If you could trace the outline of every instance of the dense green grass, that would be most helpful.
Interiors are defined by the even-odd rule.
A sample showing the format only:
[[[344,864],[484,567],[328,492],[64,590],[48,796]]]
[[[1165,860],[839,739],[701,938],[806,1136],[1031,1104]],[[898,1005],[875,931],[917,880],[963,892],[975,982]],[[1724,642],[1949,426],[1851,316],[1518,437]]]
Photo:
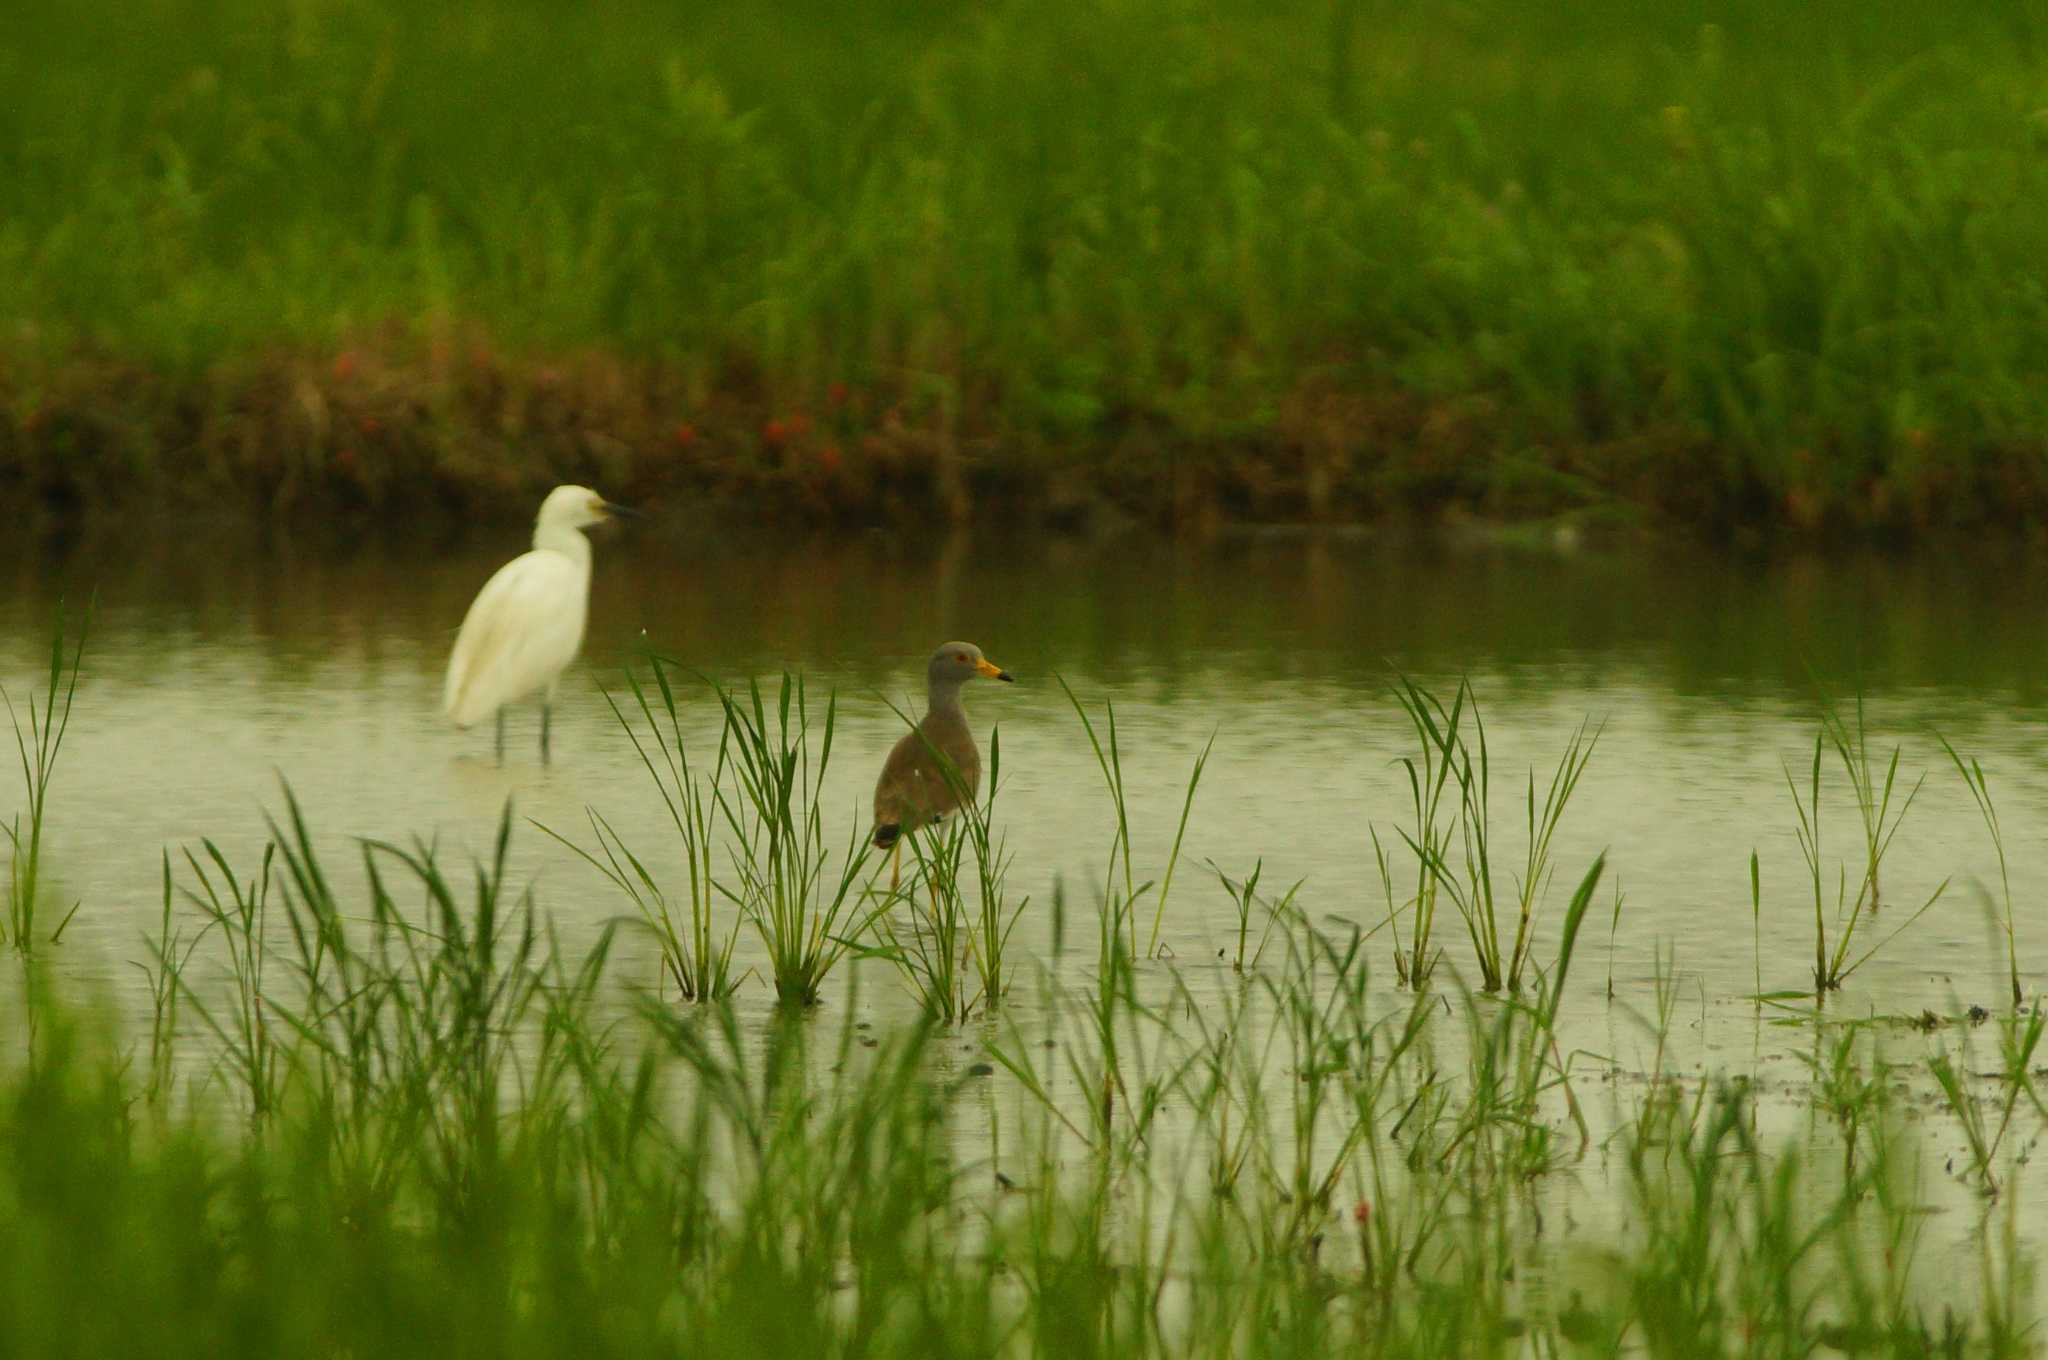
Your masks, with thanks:
[[[1506,513],[1621,502],[1728,520],[1907,525],[2028,515],[2044,491],[2048,139],[2040,8],[1656,3],[1394,5],[1365,0],[1228,3],[554,5],[498,0],[468,6],[92,0],[0,34],[0,470],[50,494],[93,495],[162,472],[289,497],[327,486],[376,497],[424,486],[497,494],[570,473],[643,486],[791,487],[802,506],[886,507],[893,495],[965,514],[975,494],[1061,500],[1077,485],[1150,512],[1351,513],[1462,503]]]

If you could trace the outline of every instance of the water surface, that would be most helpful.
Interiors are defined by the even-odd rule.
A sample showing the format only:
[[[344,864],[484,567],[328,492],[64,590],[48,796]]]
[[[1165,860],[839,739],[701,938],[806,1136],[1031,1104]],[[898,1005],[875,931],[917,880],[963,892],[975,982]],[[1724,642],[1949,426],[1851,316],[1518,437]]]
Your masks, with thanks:
[[[1820,695],[1863,700],[1879,757],[1902,745],[1900,796],[1927,777],[1886,862],[1883,911],[1861,938],[1878,944],[1946,879],[1948,895],[1858,972],[1828,1014],[1902,1017],[2006,1004],[2005,955],[1986,908],[1998,866],[1976,808],[1932,736],[1937,729],[1984,762],[2005,823],[2026,988],[2044,982],[2039,886],[2048,881],[2048,750],[2036,656],[2048,574],[2029,552],[1757,560],[1696,551],[1425,543],[1367,534],[1240,534],[1212,544],[868,537],[825,542],[689,539],[655,527],[600,543],[586,655],[562,686],[551,767],[538,762],[536,711],[514,713],[506,761],[493,759],[489,730],[455,731],[437,713],[442,666],[469,597],[524,537],[516,528],[448,542],[300,550],[191,536],[110,536],[12,552],[0,606],[0,675],[17,707],[38,684],[56,600],[98,597],[77,705],[54,788],[48,846],[56,907],[83,904],[51,963],[59,978],[146,1024],[145,941],[161,906],[160,857],[211,839],[249,875],[290,782],[344,883],[360,837],[432,841],[453,860],[485,851],[508,804],[519,819],[512,867],[574,950],[628,908],[591,869],[523,819],[586,842],[594,808],[656,865],[676,869],[674,833],[606,699],[637,649],[650,644],[728,685],[799,669],[840,704],[827,803],[835,842],[864,825],[871,782],[937,641],[968,638],[1019,678],[968,691],[977,727],[1002,733],[1001,827],[1015,853],[1011,889],[1032,899],[1014,943],[1075,989],[1091,985],[1093,904],[1116,825],[1099,770],[1060,679],[1101,719],[1114,703],[1140,880],[1163,870],[1192,762],[1215,739],[1144,987],[1203,1005],[1232,995],[1238,920],[1214,870],[1299,889],[1309,919],[1338,934],[1386,917],[1371,833],[1397,858],[1397,895],[1413,882],[1401,845],[1415,737],[1389,689],[1400,672],[1445,690],[1468,677],[1481,704],[1494,771],[1497,871],[1509,881],[1523,851],[1521,796],[1532,764],[1540,785],[1580,722],[1600,728],[1599,747],[1559,835],[1534,957],[1549,962],[1568,889],[1602,849],[1611,868],[1568,993],[1562,1023],[1598,1130],[1630,1119],[1648,1073],[1751,1075],[1773,1127],[1792,1133],[1806,1117],[1811,1026],[1774,1027],[1748,996],[1809,985],[1815,908],[1784,771],[1809,768]],[[826,1009],[884,1024],[913,1014],[909,992],[873,962],[834,976]],[[1975,1198],[1946,1170],[1925,1191],[1951,1211],[1932,1246],[1960,1271],[1974,1270]],[[1827,880],[1860,867],[1849,787],[1829,757],[1823,820]],[[1621,1211],[1599,1161],[1542,1194],[1588,1223]],[[1444,986],[1477,977],[1455,916],[1439,921]],[[720,725],[709,689],[686,692],[686,737],[708,755]],[[614,955],[623,984],[657,982],[652,945],[629,931]],[[1009,1009],[1032,1034],[1057,1032],[1027,986]],[[962,1068],[998,1030],[977,1024],[940,1055]],[[1924,1038],[1900,1028],[1894,1056],[1909,1062],[1964,1031]],[[1393,1012],[1390,934],[1365,946]],[[1057,882],[1070,905],[1066,948],[1055,960],[1051,900]],[[990,1087],[978,1106],[991,1121],[1022,1096]],[[1751,916],[1750,852],[1762,865],[1763,915]],[[1930,1156],[1962,1146],[1937,1113]],[[754,981],[742,1000],[765,1018],[769,992]],[[763,955],[743,930],[741,967]]]
[[[502,767],[485,730],[456,732],[436,714],[441,667],[469,596],[522,536],[514,529],[460,543],[302,553],[181,538],[92,540],[58,552],[17,549],[0,618],[0,671],[17,703],[35,684],[56,599],[98,593],[92,638],[53,802],[50,851],[62,895],[82,902],[61,967],[129,996],[126,959],[159,906],[158,852],[212,837],[235,856],[253,855],[287,780],[339,852],[356,835],[481,849],[503,807],[576,835],[594,807],[650,852],[666,849],[661,810],[604,698],[643,639],[728,685],[799,668],[841,702],[828,806],[860,819],[878,760],[901,726],[884,699],[914,705],[927,650],[953,636],[977,641],[1021,682],[969,690],[977,727],[1002,731],[1002,821],[1016,854],[1013,885],[1043,903],[1058,878],[1084,900],[1104,869],[1114,823],[1095,760],[1057,679],[1097,711],[1114,702],[1142,872],[1162,869],[1193,758],[1215,737],[1162,934],[1178,958],[1198,957],[1235,940],[1235,916],[1208,865],[1301,889],[1313,915],[1371,922],[1386,912],[1368,828],[1398,849],[1414,738],[1388,687],[1398,670],[1445,688],[1468,676],[1488,726],[1502,868],[1520,863],[1522,780],[1551,766],[1580,720],[1602,726],[1600,747],[1556,843],[1559,877],[1574,879],[1603,847],[1626,896],[1612,961],[1618,978],[1647,979],[1662,949],[1716,999],[1753,989],[1760,946],[1766,988],[1801,986],[1812,950],[1812,902],[1782,768],[1809,761],[1819,694],[1864,695],[1876,745],[1903,744],[1905,778],[1928,777],[1887,862],[1885,929],[1948,877],[1949,897],[1859,977],[1854,1004],[1904,1013],[2000,997],[1977,884],[1997,882],[1989,836],[1930,733],[1937,728],[1984,762],[1999,797],[2023,913],[2048,870],[2037,827],[2048,802],[2037,636],[2048,576],[2027,554],[1750,561],[1694,552],[1427,545],[1369,535],[1247,534],[1197,548],[1144,538],[1103,544],[975,539],[707,542],[672,539],[656,530],[600,543],[586,658],[568,675],[555,718],[555,763],[538,763],[536,710],[515,712]],[[564,929],[589,931],[622,908],[592,871],[538,834],[520,834],[516,867]],[[1852,855],[1857,827],[1844,783],[1830,770],[1826,854]],[[1754,847],[1764,868],[1765,918],[1753,938],[1746,865]],[[706,688],[689,696],[690,722],[708,751],[717,708]],[[1042,948],[1045,917],[1032,911],[1021,941]]]

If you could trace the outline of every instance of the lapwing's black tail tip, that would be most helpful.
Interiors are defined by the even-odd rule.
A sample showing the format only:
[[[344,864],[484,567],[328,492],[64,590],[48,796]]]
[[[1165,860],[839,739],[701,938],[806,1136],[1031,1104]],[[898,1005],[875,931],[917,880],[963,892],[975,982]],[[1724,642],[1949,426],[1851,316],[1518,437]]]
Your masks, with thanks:
[[[901,826],[897,823],[886,823],[876,825],[873,834],[873,843],[876,848],[885,850],[893,847],[901,835]]]

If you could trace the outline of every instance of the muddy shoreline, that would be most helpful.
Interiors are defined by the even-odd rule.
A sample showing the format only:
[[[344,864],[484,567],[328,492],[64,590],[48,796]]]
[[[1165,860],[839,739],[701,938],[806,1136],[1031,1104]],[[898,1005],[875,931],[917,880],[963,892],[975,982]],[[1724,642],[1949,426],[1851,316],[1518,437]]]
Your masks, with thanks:
[[[623,497],[689,507],[709,521],[816,527],[1017,526],[1086,533],[1139,525],[1198,533],[1241,524],[1556,522],[1576,531],[1674,533],[1697,538],[1910,541],[1959,530],[2035,534],[2048,504],[2048,459],[2037,447],[1934,451],[1912,468],[1844,480],[1838,458],[1821,460],[1810,480],[1769,481],[1699,436],[1645,419],[1610,422],[1623,433],[1604,439],[1542,437],[1506,402],[1472,398],[1434,404],[1401,389],[1302,388],[1273,402],[1268,418],[1225,431],[1186,428],[1165,412],[1130,404],[1085,429],[1056,435],[1011,424],[998,390],[941,400],[881,384],[826,383],[812,400],[792,401],[737,367],[709,384],[672,365],[585,352],[554,359],[508,359],[483,345],[443,343],[403,351],[356,346],[320,354],[279,353],[185,375],[86,355],[56,365],[0,360],[0,500],[53,522],[181,507],[267,523],[348,522],[441,512],[461,518],[520,518],[550,485],[583,481]]]

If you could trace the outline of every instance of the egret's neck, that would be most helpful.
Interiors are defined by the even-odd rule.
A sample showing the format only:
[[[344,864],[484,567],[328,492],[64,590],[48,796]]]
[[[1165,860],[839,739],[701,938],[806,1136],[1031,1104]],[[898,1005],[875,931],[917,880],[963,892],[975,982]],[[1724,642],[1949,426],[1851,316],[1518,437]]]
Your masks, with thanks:
[[[588,572],[591,562],[591,548],[587,537],[577,529],[560,526],[542,524],[537,526],[533,538],[533,547],[537,550],[554,552],[566,556]]]
[[[960,681],[934,681],[928,687],[928,709],[930,715],[950,717],[964,721],[965,712],[960,695],[962,686]]]

